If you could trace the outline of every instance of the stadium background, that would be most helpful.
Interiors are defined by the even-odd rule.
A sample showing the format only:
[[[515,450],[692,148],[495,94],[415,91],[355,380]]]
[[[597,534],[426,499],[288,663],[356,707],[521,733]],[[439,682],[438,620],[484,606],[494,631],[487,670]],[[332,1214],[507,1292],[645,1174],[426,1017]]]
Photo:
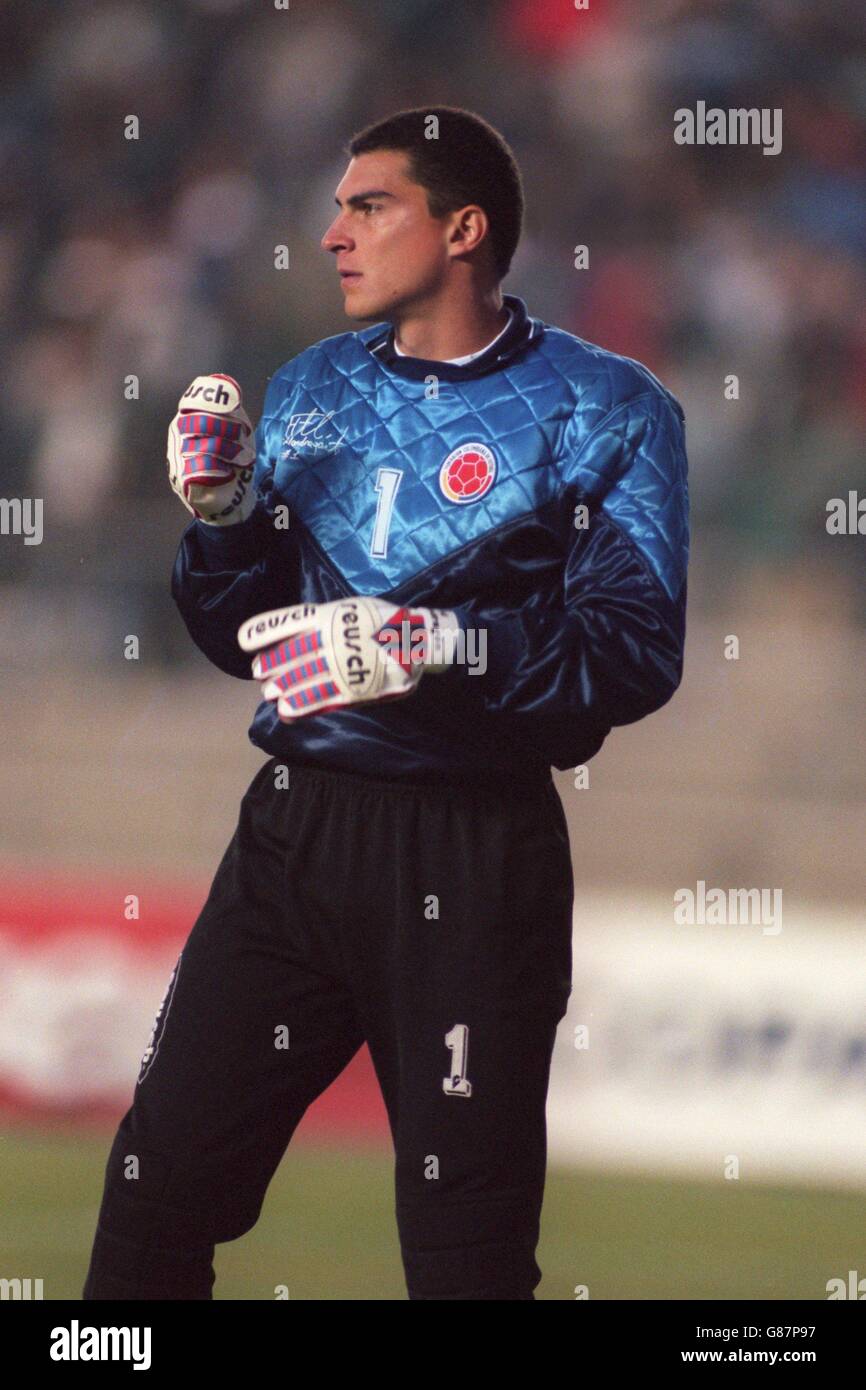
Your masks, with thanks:
[[[274,369],[317,338],[346,330],[332,259],[319,249],[352,131],[401,106],[452,103],[476,109],[506,133],[524,170],[528,209],[523,243],[506,284],[539,317],[648,364],[686,408],[693,532],[686,678],[670,706],[646,723],[615,732],[591,767],[589,790],[557,777],[573,836],[577,888],[575,998],[555,1056],[551,1166],[542,1230],[540,1298],[684,1298],[823,1298],[827,1279],[866,1268],[863,1227],[866,1018],[863,984],[864,634],[863,537],[827,535],[826,501],[866,490],[866,49],[862,6],[797,0],[594,0],[581,12],[568,0],[293,0],[288,11],[248,0],[74,1],[30,4],[0,8],[0,311],[2,496],[45,499],[43,543],[0,535],[0,653],[3,687],[0,1087],[1,1276],[44,1278],[46,1299],[80,1296],[112,1127],[125,1106],[175,952],[201,903],[260,755],[245,740],[255,689],[217,673],[192,647],[168,594],[170,568],[185,518],[165,483],[164,437],[180,391],[200,370],[224,369],[239,378],[253,420]],[[304,1120],[251,1235],[217,1250],[218,1297],[267,1298],[284,1282],[295,1299],[403,1298],[383,1108],[361,1057]],[[747,926],[671,928],[673,892],[697,884],[782,889],[786,924],[778,936]],[[783,109],[783,149],[677,146],[672,112],[696,104]],[[202,735],[198,713],[217,709],[223,733]],[[589,1052],[572,1045],[578,1024],[590,1023]],[[289,246],[290,269],[274,270],[274,246]],[[589,246],[590,269],[573,268],[575,245]],[[140,400],[124,399],[124,378],[140,377]],[[128,114],[140,118],[140,139],[123,139]],[[723,395],[728,373],[740,377],[740,400]],[[724,1180],[729,1155],[740,1158],[740,1178]],[[724,658],[728,635],[740,639],[739,660]],[[123,657],[128,635],[139,637],[138,660]],[[139,918],[124,915],[128,894],[139,896]]]

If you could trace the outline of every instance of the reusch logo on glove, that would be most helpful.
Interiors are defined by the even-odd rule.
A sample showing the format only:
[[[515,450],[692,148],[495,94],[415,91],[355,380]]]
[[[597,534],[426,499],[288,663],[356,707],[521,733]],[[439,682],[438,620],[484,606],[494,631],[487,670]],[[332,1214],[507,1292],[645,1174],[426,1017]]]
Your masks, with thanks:
[[[441,467],[439,481],[441,491],[448,500],[458,504],[466,504],[477,501],[489,491],[496,477],[496,462],[494,453],[486,446],[476,441],[458,447],[449,454]]]
[[[187,389],[181,398],[181,409],[184,410],[205,404],[222,412],[230,413],[240,404],[240,391],[233,379],[221,374],[197,377]]]
[[[381,678],[381,668],[365,660],[363,653],[379,624],[378,613],[362,601],[356,603],[342,602],[333,614],[331,637],[335,659],[341,676],[353,692],[355,698],[365,698],[375,693]]]
[[[303,604],[295,607],[268,611],[261,617],[248,623],[239,634],[239,639],[245,642],[244,650],[254,650],[255,638],[265,633],[278,634],[280,629],[316,617],[317,609],[316,604]]]
[[[229,516],[240,507],[243,502],[254,473],[254,467],[250,466],[237,474],[237,488],[228,504],[221,510],[211,514],[211,519]],[[188,487],[194,484],[195,479],[185,481],[185,487],[188,496]]]

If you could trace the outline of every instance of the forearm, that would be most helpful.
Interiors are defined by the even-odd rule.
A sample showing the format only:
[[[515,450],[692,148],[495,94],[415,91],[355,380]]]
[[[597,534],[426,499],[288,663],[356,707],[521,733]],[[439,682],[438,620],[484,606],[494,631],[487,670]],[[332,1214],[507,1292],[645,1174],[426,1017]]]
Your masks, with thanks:
[[[225,673],[251,680],[250,659],[239,649],[235,635],[240,624],[248,617],[290,598],[291,575],[280,556],[282,581],[279,594],[274,591],[275,531],[266,513],[259,505],[248,519],[231,527],[212,527],[199,520],[190,524],[182,536],[172,573],[171,592],[191,637],[203,653]]]
[[[570,595],[539,595],[512,613],[475,604],[458,610],[468,659],[454,675],[473,691],[486,714],[503,718],[503,736],[518,738],[542,753],[556,767],[572,766],[576,752],[588,746],[598,746],[612,727],[635,721],[660,708],[674,694],[682,676],[686,598],[685,584],[676,600],[670,600],[634,556],[609,552],[607,574],[596,572],[571,588]]]

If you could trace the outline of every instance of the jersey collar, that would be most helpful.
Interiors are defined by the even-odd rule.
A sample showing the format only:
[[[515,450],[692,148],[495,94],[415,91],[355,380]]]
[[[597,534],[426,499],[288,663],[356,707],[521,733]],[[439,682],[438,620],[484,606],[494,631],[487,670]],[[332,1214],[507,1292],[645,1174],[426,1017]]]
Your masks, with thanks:
[[[543,331],[543,324],[529,315],[524,301],[516,295],[504,294],[503,301],[514,315],[504,335],[471,363],[460,365],[438,360],[401,356],[394,350],[394,328],[387,324],[379,324],[361,332],[359,336],[367,348],[385,368],[396,375],[415,380],[423,380],[432,375],[440,379],[456,381],[471,379],[498,369],[530,344],[539,340]]]

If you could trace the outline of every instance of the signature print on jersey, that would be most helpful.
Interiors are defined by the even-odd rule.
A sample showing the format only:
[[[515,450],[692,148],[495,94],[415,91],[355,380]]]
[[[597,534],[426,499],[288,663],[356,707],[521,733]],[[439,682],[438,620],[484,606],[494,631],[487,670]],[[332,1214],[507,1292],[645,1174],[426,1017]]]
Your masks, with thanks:
[[[315,456],[330,455],[337,453],[346,437],[347,430],[340,431],[335,425],[331,425],[335,411],[325,412],[312,411],[292,415],[286,427],[283,439],[283,448],[281,456],[284,460],[295,459],[311,454]]]
[[[496,461],[493,453],[486,445],[476,442],[472,442],[457,447],[448,456],[442,465],[439,478],[440,488],[447,500],[459,504],[466,504],[477,501],[489,491],[493,484],[496,474]]]

